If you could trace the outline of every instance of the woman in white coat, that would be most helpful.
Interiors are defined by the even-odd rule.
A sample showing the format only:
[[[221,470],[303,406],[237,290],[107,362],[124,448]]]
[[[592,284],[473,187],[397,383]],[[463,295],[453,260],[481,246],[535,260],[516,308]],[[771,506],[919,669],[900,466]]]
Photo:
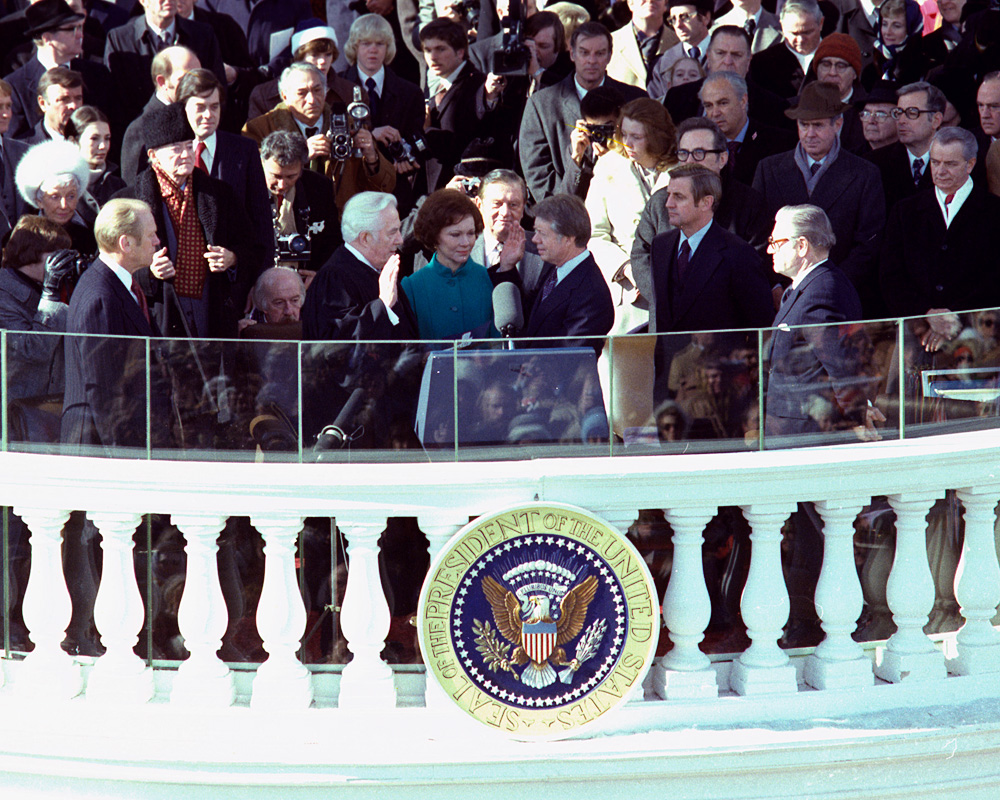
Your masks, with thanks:
[[[627,334],[648,323],[648,302],[637,291],[631,270],[630,255],[636,227],[650,195],[668,184],[668,169],[676,164],[676,132],[669,114],[661,104],[648,98],[640,98],[627,103],[620,113],[614,148],[597,160],[586,201],[592,225],[589,248],[609,285],[615,305],[615,322],[611,335]],[[653,337],[618,337],[611,346],[606,345],[599,362],[599,373],[605,398],[614,396],[612,424],[618,438],[627,439],[626,429],[647,426],[652,420]]]
[[[676,132],[669,114],[661,103],[641,97],[626,104],[620,114],[613,148],[597,160],[586,201],[592,225],[592,237],[588,246],[609,285],[616,308],[616,319],[612,334],[628,333],[648,321],[648,305],[638,294],[631,274],[630,256],[635,230],[642,212],[652,193],[667,185],[669,168],[676,164]]]

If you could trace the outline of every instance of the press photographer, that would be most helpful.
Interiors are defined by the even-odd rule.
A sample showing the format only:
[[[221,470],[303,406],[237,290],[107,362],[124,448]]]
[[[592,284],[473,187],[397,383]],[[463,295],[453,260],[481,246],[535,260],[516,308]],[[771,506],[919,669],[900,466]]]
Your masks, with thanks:
[[[355,194],[368,190],[391,192],[395,185],[396,171],[390,161],[379,153],[371,131],[363,127],[353,127],[349,121],[348,106],[333,109],[325,103],[326,81],[321,71],[309,63],[297,62],[285,69],[279,81],[279,91],[282,101],[275,109],[248,122],[243,132],[260,144],[268,134],[278,131],[287,131],[300,134],[305,138],[308,152],[308,168],[325,175],[333,181],[336,204],[339,210]],[[342,153],[347,144],[343,137],[350,138],[351,154]],[[335,158],[335,144],[339,152]]]
[[[609,150],[613,140],[617,120],[622,104],[622,97],[613,89],[602,86],[587,93],[581,102],[581,119],[577,120],[570,136],[570,154],[572,159],[581,169],[573,193],[582,199],[586,199],[596,161]]]
[[[276,250],[275,266],[286,266],[296,268],[307,282],[341,243],[339,217],[332,199],[334,190],[328,178],[303,168],[308,159],[308,148],[303,135],[286,131],[277,131],[268,135],[261,144],[260,157],[270,198]]]

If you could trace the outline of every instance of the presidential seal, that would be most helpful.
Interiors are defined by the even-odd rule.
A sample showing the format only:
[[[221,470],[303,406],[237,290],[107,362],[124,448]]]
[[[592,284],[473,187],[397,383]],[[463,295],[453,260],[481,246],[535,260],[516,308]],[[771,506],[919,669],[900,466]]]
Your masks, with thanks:
[[[516,739],[567,738],[597,724],[638,690],[652,662],[660,626],[659,607],[654,584],[643,559],[628,540],[608,524],[576,507],[553,504],[516,508],[475,520],[456,534],[431,565],[421,593],[418,624],[421,648],[428,671],[460,709],[480,721]]]

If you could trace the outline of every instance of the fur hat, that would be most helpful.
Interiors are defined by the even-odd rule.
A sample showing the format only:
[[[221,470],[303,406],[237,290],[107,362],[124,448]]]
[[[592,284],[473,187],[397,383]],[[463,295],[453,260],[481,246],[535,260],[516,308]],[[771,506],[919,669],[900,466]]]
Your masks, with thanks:
[[[78,189],[81,194],[88,188],[90,177],[90,169],[77,146],[65,141],[49,140],[32,145],[18,163],[15,176],[15,181],[20,195],[29,205],[38,208],[38,193],[43,186],[64,184],[69,179],[75,179]]]
[[[147,113],[143,125],[144,144],[149,149],[155,149],[180,142],[195,140],[195,135],[189,123],[183,106],[177,102],[162,108],[158,108]]]

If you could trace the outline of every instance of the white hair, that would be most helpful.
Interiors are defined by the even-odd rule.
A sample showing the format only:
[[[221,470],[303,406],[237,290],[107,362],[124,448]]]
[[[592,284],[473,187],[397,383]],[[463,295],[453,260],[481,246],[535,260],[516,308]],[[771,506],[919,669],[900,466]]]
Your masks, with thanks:
[[[327,80],[325,75],[316,67],[312,63],[304,62],[294,62],[284,69],[279,79],[278,90],[283,100],[287,92],[288,84],[291,78],[297,73],[306,73],[320,81],[325,91],[327,87]]]
[[[35,207],[39,207],[39,192],[43,186],[54,187],[75,183],[80,194],[88,188],[90,177],[90,169],[77,146],[65,141],[49,140],[34,145],[27,151],[18,164],[15,177],[17,188],[25,202]]]
[[[294,276],[300,288],[300,296],[304,301],[305,293],[305,286],[299,273],[293,268],[282,266],[268,268],[260,275],[253,288],[253,297],[254,305],[259,309],[266,312],[270,305],[269,299],[274,286],[279,279],[286,276]]]
[[[381,213],[388,207],[397,207],[396,197],[391,194],[371,191],[367,191],[354,195],[345,205],[341,218],[341,232],[345,242],[352,242],[358,239],[365,232],[375,233],[379,230]]]

